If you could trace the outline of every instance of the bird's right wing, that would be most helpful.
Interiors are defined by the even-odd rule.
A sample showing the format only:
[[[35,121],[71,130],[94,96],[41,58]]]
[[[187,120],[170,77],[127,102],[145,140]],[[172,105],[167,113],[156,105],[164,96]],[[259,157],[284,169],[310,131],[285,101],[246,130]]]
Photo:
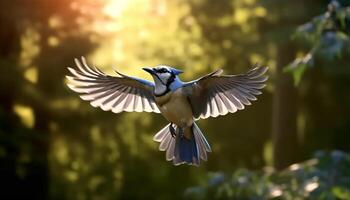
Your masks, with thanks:
[[[224,115],[230,112],[231,113],[244,109],[245,105],[251,105],[250,101],[256,100],[255,96],[261,94],[261,90],[265,85],[265,81],[269,78],[263,74],[269,69],[266,67],[255,67],[246,73],[237,75],[222,75],[221,77],[222,70],[218,70],[213,72],[194,81],[186,83],[184,87],[184,90],[191,104],[193,114],[196,119],[200,118],[204,119],[210,117],[216,117],[220,115]]]
[[[82,64],[78,59],[74,59],[78,69],[68,68],[73,76],[66,76],[69,81],[68,86],[69,88],[78,93],[83,100],[90,101],[90,104],[95,107],[101,107],[104,111],[110,110],[115,113],[118,113],[124,111],[130,112],[134,111],[139,112],[143,112],[141,111],[160,113],[152,93],[154,87],[153,83],[145,80],[132,77],[116,72],[121,76],[110,76],[105,74],[98,69],[94,67],[93,68],[88,66],[83,56],[82,58]]]

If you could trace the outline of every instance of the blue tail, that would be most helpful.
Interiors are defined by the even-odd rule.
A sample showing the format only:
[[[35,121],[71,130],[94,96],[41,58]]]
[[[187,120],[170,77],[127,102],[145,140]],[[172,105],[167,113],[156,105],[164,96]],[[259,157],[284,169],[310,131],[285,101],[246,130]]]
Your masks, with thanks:
[[[197,147],[196,141],[193,135],[193,133],[190,138],[186,138],[185,136],[181,136],[181,134],[177,134],[176,138],[174,154],[175,157],[174,161],[173,161],[175,165],[179,165],[184,163],[189,164],[197,165],[197,167],[200,163],[200,159],[198,155],[199,153]]]
[[[202,133],[195,123],[191,126],[193,127],[188,127],[184,128],[185,136],[180,132],[181,130],[174,124],[172,125],[176,131],[176,138],[172,137],[171,133],[169,128],[170,124],[165,127],[156,134],[153,139],[158,142],[160,142],[159,150],[166,151],[166,160],[170,161],[173,160],[174,165],[178,165],[186,163],[187,164],[194,165],[198,166],[200,164],[200,160],[207,160],[207,152],[211,152],[210,146]]]

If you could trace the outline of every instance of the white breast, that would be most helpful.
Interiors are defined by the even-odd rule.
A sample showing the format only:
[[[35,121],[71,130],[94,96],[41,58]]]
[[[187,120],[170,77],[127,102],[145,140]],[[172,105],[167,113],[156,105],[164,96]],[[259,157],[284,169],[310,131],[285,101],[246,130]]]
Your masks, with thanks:
[[[192,124],[193,122],[193,116],[191,107],[186,97],[182,94],[181,89],[179,89],[173,93],[168,101],[161,106],[160,105],[160,110],[162,114],[168,121],[172,122],[181,127],[188,126]]]

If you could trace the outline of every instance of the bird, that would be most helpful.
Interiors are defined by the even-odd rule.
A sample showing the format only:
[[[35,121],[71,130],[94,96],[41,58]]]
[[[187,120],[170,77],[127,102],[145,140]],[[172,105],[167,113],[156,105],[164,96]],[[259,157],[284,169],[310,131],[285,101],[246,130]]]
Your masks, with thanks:
[[[197,120],[211,117],[215,117],[242,110],[253,101],[257,100],[256,96],[262,94],[261,90],[265,87],[268,76],[264,74],[269,68],[256,65],[251,69],[245,73],[234,75],[222,75],[223,69],[218,69],[197,79],[187,82],[181,81],[179,77],[184,71],[165,65],[160,65],[153,67],[144,67],[142,69],[151,75],[154,82],[139,78],[123,74],[114,69],[117,75],[107,75],[95,66],[90,67],[83,56],[80,60],[75,58],[76,68],[68,68],[71,74],[66,76],[67,80],[67,86],[72,90],[78,93],[81,99],[88,101],[94,107],[99,107],[105,111],[111,111],[115,113],[126,112],[150,112],[159,113],[170,123],[154,135],[153,140],[160,143],[159,150],[166,152],[166,161],[172,161],[174,165],[188,164],[189,165],[199,166],[202,161],[207,161],[208,157],[208,153],[213,151],[204,135],[196,123]]]

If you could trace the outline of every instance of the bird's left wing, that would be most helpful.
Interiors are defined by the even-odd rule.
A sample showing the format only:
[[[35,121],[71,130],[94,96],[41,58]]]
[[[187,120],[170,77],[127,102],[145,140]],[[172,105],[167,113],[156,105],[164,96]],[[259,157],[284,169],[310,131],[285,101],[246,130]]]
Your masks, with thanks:
[[[120,76],[113,76],[107,75],[95,67],[90,67],[88,66],[84,57],[82,57],[82,64],[78,59],[74,59],[78,69],[68,68],[73,76],[66,76],[69,81],[67,84],[70,89],[80,94],[80,97],[84,100],[90,101],[90,104],[95,107],[100,107],[104,110],[110,110],[115,113],[118,113],[124,111],[130,112],[134,111],[139,112],[143,112],[141,111],[160,113],[152,93],[154,87],[153,83],[146,80],[128,76],[117,72]]]
[[[220,76],[223,70],[218,70],[213,72],[194,81],[186,83],[183,89],[187,96],[191,104],[193,114],[196,119],[200,118],[204,119],[210,117],[215,117],[227,114],[228,112],[232,113],[244,109],[245,105],[251,105],[250,101],[256,100],[255,96],[261,94],[260,90],[265,86],[264,82],[269,78],[263,74],[269,69],[266,67],[255,67],[246,73],[237,75],[224,75]]]

